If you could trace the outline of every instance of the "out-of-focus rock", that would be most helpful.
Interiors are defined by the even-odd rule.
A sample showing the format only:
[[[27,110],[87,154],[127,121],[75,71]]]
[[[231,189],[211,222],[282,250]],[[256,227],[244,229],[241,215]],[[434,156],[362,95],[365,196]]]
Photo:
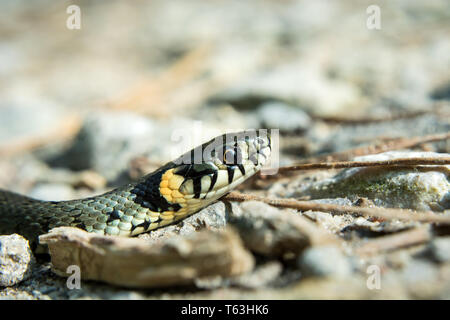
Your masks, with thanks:
[[[77,170],[92,169],[98,172],[109,181],[114,180],[117,176],[128,164],[131,158],[149,151],[156,144],[162,142],[157,138],[158,134],[153,121],[144,117],[135,114],[123,112],[112,113],[108,112],[96,112],[87,117],[71,149],[64,158],[64,162],[72,168]]]
[[[444,133],[450,131],[448,120],[432,114],[411,118],[363,124],[357,124],[349,126],[338,126],[331,130],[323,130],[320,126],[314,130],[308,131],[308,138],[320,145],[319,151],[323,152],[338,152],[343,151],[357,147],[366,145],[381,137],[383,138],[411,137],[439,133]]]
[[[9,157],[29,152],[47,144],[60,142],[65,139],[73,137],[79,129],[80,124],[79,117],[75,116],[69,116],[54,103],[48,100],[36,97],[32,92],[27,95],[22,95],[13,99],[3,98],[0,104],[0,155]]]
[[[75,171],[68,170],[64,168],[42,168],[39,173],[40,173],[35,179],[37,183],[54,183],[63,184],[71,186],[75,188],[86,188],[92,190],[97,190],[105,187],[107,182],[105,178],[96,172],[91,170]]]
[[[259,109],[257,114],[260,119],[262,128],[277,128],[283,132],[302,131],[307,130],[311,123],[311,119],[305,112],[298,108],[293,107],[281,102],[269,102],[263,104]]]
[[[439,280],[440,276],[439,272],[433,265],[433,263],[429,262],[420,259],[416,259],[408,264],[402,271],[400,275],[402,280],[404,284],[409,290],[411,298],[420,299],[428,297],[436,296],[445,284],[446,283]]]
[[[298,258],[298,265],[305,276],[330,277],[346,277],[351,274],[352,270],[351,264],[338,248],[334,246],[318,246],[309,248]]]
[[[432,99],[439,100],[450,100],[450,83],[447,83],[435,89],[430,95]]]
[[[53,266],[56,273],[63,276],[68,276],[66,269],[73,264],[79,267],[81,278],[88,280],[96,280],[127,287],[138,287],[143,288],[154,287],[175,286],[193,284],[195,280],[204,277],[220,276],[225,277],[237,275],[247,272],[253,268],[254,262],[252,255],[242,246],[242,242],[235,232],[229,229],[216,232],[205,231],[196,233],[189,237],[175,237],[161,243],[150,244],[140,239],[97,235],[75,228],[62,227],[53,229],[50,233],[40,236],[40,242],[49,246]]]
[[[428,251],[433,259],[438,262],[442,263],[446,263],[450,262],[450,236],[445,236],[447,237],[440,237],[436,238],[430,242],[428,249]]]
[[[312,184],[302,195],[308,195],[315,199],[337,197],[366,197],[374,201],[376,205],[424,210],[443,210],[448,208],[448,195],[450,191],[450,184],[448,180],[448,174],[450,166],[422,166],[411,169],[399,168],[352,168],[344,170],[332,178]],[[387,152],[382,154],[372,155],[355,158],[356,161],[379,161],[400,158],[445,157],[450,155],[427,152]]]
[[[5,236],[0,236],[0,287],[5,286],[13,286],[28,278],[31,274],[31,270],[35,260],[30,248],[27,240],[21,236],[16,234]]]
[[[228,131],[238,131],[242,130],[246,128],[260,128],[260,123],[259,119],[254,112],[250,112],[244,113],[237,110],[227,103],[222,104],[216,104],[208,105],[198,111],[202,113],[203,126],[209,123],[217,125],[213,126],[223,132]]]
[[[50,201],[59,201],[70,200],[75,199],[76,195],[73,189],[69,185],[60,183],[39,183],[31,189],[28,195],[33,198],[41,200]]]
[[[218,101],[226,101],[240,108],[254,107],[263,102],[274,100],[283,101],[295,105],[301,106],[317,115],[337,115],[357,107],[359,111],[365,108],[367,105],[357,88],[350,83],[328,78],[323,75],[317,66],[300,63],[287,63],[273,68],[273,69],[256,74],[242,81],[235,84],[218,95],[215,99]]]
[[[260,288],[268,285],[279,277],[283,271],[283,267],[281,263],[277,261],[272,261],[257,267],[251,272],[235,277],[231,280],[231,284],[237,286],[251,289]]]
[[[33,97],[28,96],[9,101],[3,101],[0,105],[0,147],[2,143],[8,143],[12,140],[19,140],[28,139],[41,136],[48,132],[49,128],[56,127],[61,118],[62,114],[61,110],[52,102],[40,100],[33,100]]]
[[[264,203],[255,201],[249,201],[240,204],[241,212],[233,211],[230,221],[238,230],[246,246],[251,250],[262,255],[289,258],[297,256],[306,248],[312,245],[338,241],[334,237],[305,219],[295,214],[295,211],[283,210],[278,209]]]

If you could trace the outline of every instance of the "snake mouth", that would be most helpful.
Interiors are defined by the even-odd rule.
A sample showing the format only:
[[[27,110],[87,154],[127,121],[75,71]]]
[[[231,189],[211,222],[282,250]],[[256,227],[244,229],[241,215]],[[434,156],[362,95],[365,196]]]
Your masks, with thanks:
[[[160,194],[171,204],[177,204],[181,206],[178,214],[186,213],[203,207],[207,203],[213,202],[256,173],[269,159],[271,152],[271,142],[269,133],[254,130],[225,134],[218,137],[188,152],[174,161],[174,167],[168,170],[162,175],[160,185]],[[201,154],[201,159],[195,157]]]

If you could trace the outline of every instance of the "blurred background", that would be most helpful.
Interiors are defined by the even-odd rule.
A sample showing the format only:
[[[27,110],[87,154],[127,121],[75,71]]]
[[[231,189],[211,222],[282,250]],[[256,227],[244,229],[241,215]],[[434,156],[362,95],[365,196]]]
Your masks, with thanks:
[[[39,198],[57,200],[83,196],[135,178],[172,159],[181,136],[185,143],[180,148],[185,150],[220,133],[250,128],[278,128],[282,134],[280,160],[282,165],[299,161],[302,157],[337,152],[385,138],[408,137],[449,131],[450,68],[450,1],[401,1],[161,1],[5,1],[0,6],[0,187],[25,193]],[[80,7],[80,29],[68,29],[67,21],[73,13],[65,11],[71,4]],[[367,9],[372,4],[380,8],[379,30],[367,28],[373,12]],[[448,143],[443,143],[435,151],[448,152]]]

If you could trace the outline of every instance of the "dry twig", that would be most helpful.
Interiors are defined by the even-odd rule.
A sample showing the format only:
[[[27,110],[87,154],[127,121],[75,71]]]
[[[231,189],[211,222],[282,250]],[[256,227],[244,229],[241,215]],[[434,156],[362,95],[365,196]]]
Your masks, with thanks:
[[[400,120],[404,119],[408,119],[430,114],[433,114],[447,116],[448,114],[438,108],[432,110],[423,110],[398,114],[393,114],[385,116],[379,117],[349,117],[325,116],[321,116],[313,115],[312,117],[315,119],[330,123],[345,124],[353,124],[351,125],[360,124],[377,123],[384,122]]]
[[[408,221],[427,222],[435,223],[450,224],[450,217],[448,216],[438,215],[430,211],[422,211],[422,212],[410,210],[373,207],[362,207],[344,206],[332,204],[325,204],[306,201],[300,201],[293,199],[273,199],[251,195],[241,194],[236,192],[232,192],[221,198],[222,200],[235,201],[240,201],[238,202],[253,200],[263,202],[276,207],[289,208],[296,209],[302,211],[309,211],[307,210],[329,212],[333,214],[356,214],[368,217],[375,217],[380,219],[391,220],[395,219]]]
[[[406,231],[401,232],[391,235],[381,237],[374,240],[371,240],[365,243],[355,250],[356,254],[361,255],[374,255],[383,252],[390,251],[411,246],[428,242],[432,236],[429,228],[423,227],[419,227],[421,228],[416,228]]]
[[[278,172],[281,173],[289,171],[304,170],[327,169],[337,169],[359,167],[366,167],[389,166],[406,166],[429,165],[443,165],[450,164],[450,157],[441,157],[437,158],[405,158],[385,160],[375,161],[347,161],[335,162],[319,163],[301,164],[283,167],[280,167]]]

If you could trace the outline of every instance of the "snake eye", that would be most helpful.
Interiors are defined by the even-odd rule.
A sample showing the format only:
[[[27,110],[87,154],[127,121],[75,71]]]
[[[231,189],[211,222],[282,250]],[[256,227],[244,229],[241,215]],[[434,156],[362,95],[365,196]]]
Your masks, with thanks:
[[[226,149],[223,156],[223,160],[225,164],[234,164],[236,160],[236,153],[234,149]]]

